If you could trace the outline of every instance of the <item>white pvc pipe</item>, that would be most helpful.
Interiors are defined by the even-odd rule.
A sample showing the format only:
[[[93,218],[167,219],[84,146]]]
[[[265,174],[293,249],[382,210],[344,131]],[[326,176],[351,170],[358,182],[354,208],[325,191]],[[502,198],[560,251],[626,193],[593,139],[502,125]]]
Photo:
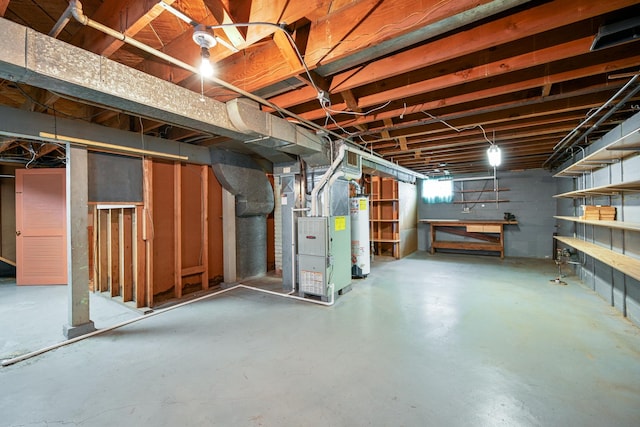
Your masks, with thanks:
[[[317,203],[318,193],[324,186],[343,160],[346,148],[344,144],[340,145],[338,153],[335,159],[328,170],[324,173],[317,185],[315,185],[311,193],[311,216],[317,216]]]
[[[50,351],[103,333],[114,330],[119,328],[175,309],[190,304],[197,302],[237,289],[242,288],[261,292],[276,296],[307,302],[325,306],[331,306],[335,303],[334,286],[332,282],[329,286],[331,295],[331,299],[327,302],[309,299],[288,294],[285,294],[249,286],[241,284],[209,294],[200,297],[195,299],[183,302],[167,308],[158,310],[142,316],[124,321],[115,325],[67,340],[23,355],[14,358],[2,360],[0,366],[4,367],[12,365]]]
[[[358,148],[348,145],[346,145],[346,151],[354,153],[374,163],[394,169],[415,177],[422,179],[428,178],[425,175],[396,164],[381,157],[362,150]]]

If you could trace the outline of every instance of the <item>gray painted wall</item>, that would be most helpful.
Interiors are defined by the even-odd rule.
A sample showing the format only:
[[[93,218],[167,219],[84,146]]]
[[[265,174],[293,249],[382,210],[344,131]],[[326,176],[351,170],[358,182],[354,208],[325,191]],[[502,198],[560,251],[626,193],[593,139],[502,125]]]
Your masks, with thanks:
[[[429,204],[423,202],[421,196],[421,182],[418,183],[418,210],[419,218],[452,219],[502,219],[505,211],[514,214],[520,224],[505,226],[505,257],[553,258],[553,234],[556,230],[555,225],[556,203],[552,196],[558,192],[556,181],[548,171],[540,169],[519,172],[497,172],[499,187],[510,189],[505,192],[500,192],[500,199],[510,200],[503,203],[472,203],[479,198],[480,193],[465,193],[465,200],[472,200],[468,205],[470,213],[463,213],[464,205],[447,203]],[[427,250],[429,242],[429,224],[420,224],[418,232],[418,250]],[[464,181],[464,189],[493,189],[493,181]],[[482,194],[482,199],[495,199],[494,193],[490,191]],[[447,236],[447,239],[454,240],[456,236]],[[456,188],[460,189],[460,183],[456,183]],[[457,176],[454,178],[464,178],[464,176]]]

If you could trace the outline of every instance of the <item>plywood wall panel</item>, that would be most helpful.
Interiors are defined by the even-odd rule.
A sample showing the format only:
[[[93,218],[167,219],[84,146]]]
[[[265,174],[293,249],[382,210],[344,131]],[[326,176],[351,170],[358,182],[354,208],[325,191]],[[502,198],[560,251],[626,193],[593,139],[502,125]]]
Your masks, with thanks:
[[[182,252],[182,269],[202,265],[203,246],[204,241],[202,221],[202,212],[204,196],[203,191],[204,190],[199,165],[183,164],[181,167],[181,191],[182,195],[181,199],[182,219],[181,227],[182,237],[181,254]]]
[[[174,222],[174,167],[173,163],[158,161],[154,160],[152,169],[153,179],[153,212],[151,230],[153,241],[153,278],[152,289],[153,295],[160,295],[164,297],[159,300],[173,298],[175,266],[174,268],[175,247],[174,236],[175,231]]]

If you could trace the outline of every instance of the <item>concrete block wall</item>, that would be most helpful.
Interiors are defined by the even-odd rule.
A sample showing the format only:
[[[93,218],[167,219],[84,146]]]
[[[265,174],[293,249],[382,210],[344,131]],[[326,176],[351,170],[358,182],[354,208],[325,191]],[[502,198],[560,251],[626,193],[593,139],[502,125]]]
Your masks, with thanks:
[[[503,203],[472,203],[479,198],[480,193],[465,193],[465,199],[472,201],[467,205],[470,209],[468,213],[462,212],[465,205],[449,203],[428,204],[423,202],[421,196],[421,181],[418,185],[418,197],[419,219],[503,219],[505,211],[514,214],[520,224],[505,226],[505,257],[553,258],[553,234],[556,230],[553,216],[557,212],[553,195],[557,193],[557,182],[547,170],[538,169],[519,172],[509,172],[497,171],[499,188],[508,188],[510,191],[500,192],[500,199],[509,200]],[[493,181],[464,181],[465,189],[486,189],[491,190],[482,194],[482,199],[494,199]],[[418,232],[418,250],[428,250],[429,240],[429,224],[420,224]],[[465,178],[465,176],[457,176],[453,178]]]

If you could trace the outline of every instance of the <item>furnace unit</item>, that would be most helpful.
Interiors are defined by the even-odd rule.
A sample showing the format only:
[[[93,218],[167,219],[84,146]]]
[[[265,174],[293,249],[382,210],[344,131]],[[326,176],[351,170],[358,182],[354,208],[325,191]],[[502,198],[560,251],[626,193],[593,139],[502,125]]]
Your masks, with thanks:
[[[298,219],[298,272],[299,292],[300,296],[314,295],[320,296],[323,301],[328,301],[331,296],[331,284],[334,293],[340,293],[351,284],[351,247],[350,216],[332,216],[330,217],[302,217]]]

